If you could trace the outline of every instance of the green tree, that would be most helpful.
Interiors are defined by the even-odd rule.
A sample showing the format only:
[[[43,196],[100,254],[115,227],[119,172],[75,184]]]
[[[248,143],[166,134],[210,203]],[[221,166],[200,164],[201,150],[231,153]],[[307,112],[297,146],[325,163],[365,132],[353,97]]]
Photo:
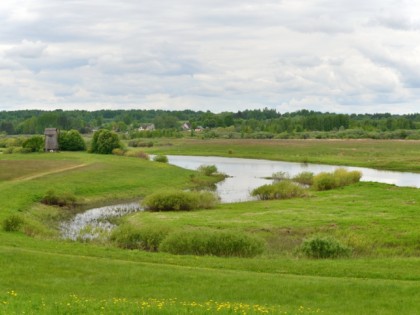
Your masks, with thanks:
[[[117,134],[106,129],[102,129],[94,133],[91,148],[91,152],[93,153],[106,154],[111,154],[113,149],[120,148],[121,148],[121,144],[120,142]]]
[[[32,136],[23,142],[22,147],[32,152],[38,152],[43,150],[44,146],[44,138],[41,136]]]
[[[86,145],[82,137],[78,131],[76,130],[71,130],[69,131],[64,131],[60,132],[59,139],[59,144],[60,150],[65,151],[82,151],[86,149]]]

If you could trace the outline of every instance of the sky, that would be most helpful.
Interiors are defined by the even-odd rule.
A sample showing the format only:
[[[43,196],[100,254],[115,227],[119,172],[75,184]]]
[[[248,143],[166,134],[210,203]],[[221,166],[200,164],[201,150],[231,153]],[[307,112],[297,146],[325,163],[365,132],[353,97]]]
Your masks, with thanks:
[[[240,0],[0,0],[0,111],[27,109],[83,109],[87,110],[110,109],[129,109],[208,110],[215,112],[270,108],[282,113],[305,109],[326,112],[353,113],[390,113],[399,114],[420,112],[420,1],[409,0]]]

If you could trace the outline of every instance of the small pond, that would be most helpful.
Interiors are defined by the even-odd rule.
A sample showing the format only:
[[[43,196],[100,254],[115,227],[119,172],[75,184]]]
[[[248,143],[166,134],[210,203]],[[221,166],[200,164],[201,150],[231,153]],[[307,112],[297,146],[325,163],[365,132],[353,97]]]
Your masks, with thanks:
[[[112,222],[112,218],[120,217],[135,212],[143,210],[138,202],[124,204],[112,205],[88,210],[82,213],[77,214],[73,219],[64,222],[60,225],[60,229],[62,238],[73,240],[81,240],[85,241],[95,239],[101,236],[101,234],[111,231],[115,226]]]

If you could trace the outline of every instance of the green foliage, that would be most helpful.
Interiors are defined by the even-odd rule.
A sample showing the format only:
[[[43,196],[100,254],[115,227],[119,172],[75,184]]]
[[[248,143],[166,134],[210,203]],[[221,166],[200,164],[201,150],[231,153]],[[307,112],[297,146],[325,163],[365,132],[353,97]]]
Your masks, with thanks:
[[[153,161],[158,162],[164,163],[168,163],[168,159],[166,155],[156,155],[153,159]]]
[[[112,150],[112,154],[114,155],[123,156],[126,154],[126,151],[120,148],[116,148]]]
[[[147,160],[150,160],[150,156],[145,152],[141,151],[127,151],[125,154],[126,156],[131,157],[135,157]]]
[[[198,169],[198,171],[202,173],[206,176],[210,176],[216,173],[217,173],[217,167],[214,165],[201,165]]]
[[[22,147],[30,152],[39,152],[43,150],[44,146],[44,138],[41,136],[32,136],[23,142]]]
[[[259,238],[236,231],[221,231],[204,229],[206,230],[187,230],[179,231],[169,235],[164,239],[159,248],[159,250],[173,254],[190,255],[208,255],[229,257],[233,256],[242,257],[253,257],[260,254],[264,251],[264,242]]]
[[[304,241],[300,248],[301,252],[308,257],[313,258],[320,259],[333,258],[344,257],[348,257],[351,252],[350,248],[342,244],[334,238],[325,236],[315,236],[311,238]]]
[[[299,197],[303,197],[308,195],[307,190],[299,185],[289,180],[284,180],[273,184],[269,184],[261,186],[255,189],[250,194],[259,198],[258,199],[262,200],[283,199],[287,199]]]
[[[313,188],[318,191],[334,189],[335,188],[342,187],[359,182],[362,176],[361,172],[357,171],[348,171],[343,168],[339,168],[332,173],[324,172],[318,174],[313,177]]]
[[[115,242],[119,247],[127,249],[136,249],[157,252],[160,244],[163,240],[168,234],[170,230],[166,227],[161,225],[157,226],[149,226],[145,227],[135,228],[129,225],[121,225],[112,232],[111,236],[111,240]]]
[[[94,133],[91,146],[91,153],[108,154],[112,154],[112,151],[117,148],[121,148],[121,144],[117,134],[106,129],[102,129]]]
[[[311,172],[302,172],[293,177],[293,181],[303,185],[311,186],[313,183],[313,178],[314,174]]]
[[[3,230],[9,232],[18,231],[21,227],[23,225],[24,221],[22,217],[18,215],[10,215],[10,216],[6,218],[3,222]]]
[[[57,194],[54,190],[49,190],[44,196],[41,200],[41,203],[48,205],[52,205],[62,207],[67,207],[72,208],[76,206],[77,206],[77,201],[76,197],[72,194],[68,193]]]
[[[146,142],[142,140],[131,140],[128,142],[128,146],[133,147],[153,147],[154,144],[153,141],[150,141]]]
[[[60,150],[65,151],[82,151],[86,150],[86,145],[79,131],[75,130],[71,130],[69,131],[61,131],[58,138],[59,146]]]
[[[142,203],[146,210],[155,211],[174,211],[185,210],[187,211],[197,209],[208,209],[213,208],[217,205],[219,201],[216,195],[210,192],[202,191],[204,192],[192,191],[170,191],[158,192],[145,197]]]

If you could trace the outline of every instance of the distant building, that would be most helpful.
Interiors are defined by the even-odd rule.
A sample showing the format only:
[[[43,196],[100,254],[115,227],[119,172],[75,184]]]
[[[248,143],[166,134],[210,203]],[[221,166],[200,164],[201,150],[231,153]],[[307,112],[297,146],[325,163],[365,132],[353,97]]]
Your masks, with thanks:
[[[191,129],[191,127],[189,123],[187,122],[186,122],[182,124],[181,128],[185,131],[187,131]]]
[[[57,151],[59,150],[59,146],[58,141],[59,130],[56,128],[46,128],[44,132],[45,138],[45,150],[46,152]]]
[[[155,130],[155,125],[152,123],[148,124],[141,124],[139,128],[138,127],[138,131],[151,131]]]

